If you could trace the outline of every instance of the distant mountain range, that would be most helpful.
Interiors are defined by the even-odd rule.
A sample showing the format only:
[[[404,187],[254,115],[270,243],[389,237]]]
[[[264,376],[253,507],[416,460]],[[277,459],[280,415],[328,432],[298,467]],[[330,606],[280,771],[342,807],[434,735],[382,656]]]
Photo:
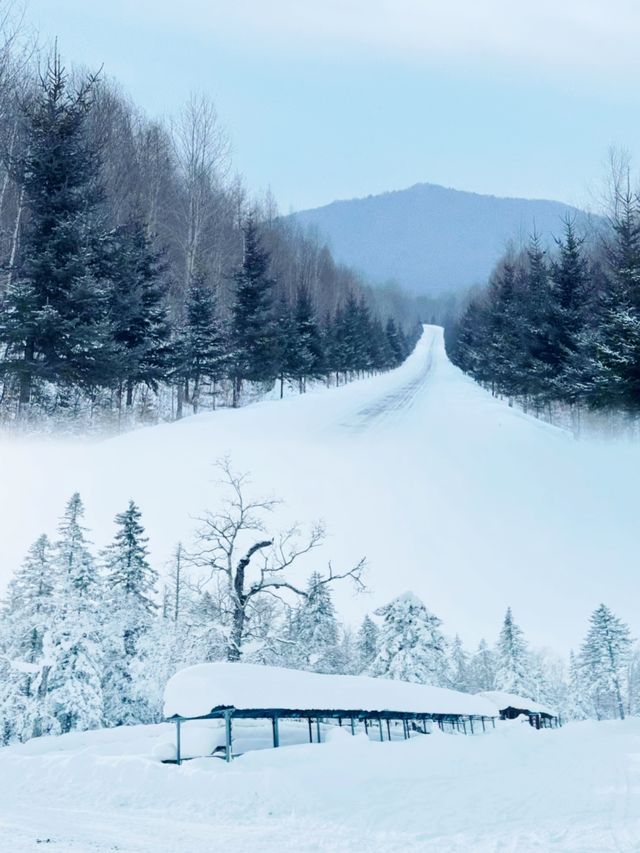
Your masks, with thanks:
[[[437,185],[422,183],[403,190],[362,198],[334,202],[325,206],[292,214],[293,218],[304,225],[315,226],[323,237],[327,239],[337,259],[358,269],[372,282],[380,283],[392,280],[419,294],[436,295],[448,291],[458,291],[486,280],[494,264],[511,239],[522,244],[535,229],[546,242],[561,233],[563,220],[567,215],[575,217],[579,227],[588,220],[587,214],[573,207],[556,201],[498,197],[455,190]]]

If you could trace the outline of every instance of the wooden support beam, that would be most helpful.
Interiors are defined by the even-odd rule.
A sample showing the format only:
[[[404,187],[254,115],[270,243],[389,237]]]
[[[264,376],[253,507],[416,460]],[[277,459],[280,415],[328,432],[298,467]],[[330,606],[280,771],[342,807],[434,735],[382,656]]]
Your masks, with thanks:
[[[352,716],[350,719],[351,734],[354,735],[355,735],[355,726],[354,719]]]
[[[486,732],[485,719],[485,718],[483,715],[481,718],[481,721],[483,732]]]
[[[378,718],[379,728],[379,734],[381,743],[384,739],[383,735],[382,718]]]
[[[312,722],[311,717],[308,717],[309,738],[309,743],[313,743]]]
[[[386,724],[387,726],[388,740],[391,741],[391,736],[390,721],[387,717]]]
[[[273,741],[273,747],[278,748],[280,744],[279,733],[279,721],[277,716],[272,717]]]
[[[320,722],[320,718],[316,718],[316,722],[317,740],[318,743],[321,743],[321,733]]]
[[[471,731],[472,736],[474,734],[473,719],[470,715],[469,719]]]

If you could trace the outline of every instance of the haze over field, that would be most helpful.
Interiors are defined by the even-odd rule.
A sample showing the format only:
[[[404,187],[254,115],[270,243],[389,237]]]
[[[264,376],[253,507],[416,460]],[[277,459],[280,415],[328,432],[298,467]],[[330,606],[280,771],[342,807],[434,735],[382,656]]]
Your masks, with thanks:
[[[177,423],[146,428],[106,441],[84,443],[1,440],[5,471],[0,510],[10,535],[0,538],[0,565],[5,582],[33,539],[43,530],[51,532],[68,496],[77,488],[86,502],[88,525],[98,546],[112,537],[112,518],[132,497],[139,503],[151,542],[154,562],[160,568],[179,538],[187,541],[203,508],[215,509],[219,495],[213,463],[227,453],[238,470],[251,472],[256,494],[275,494],[287,502],[274,514],[274,526],[325,519],[330,535],[324,547],[301,567],[301,578],[330,559],[340,568],[367,555],[370,595],[354,596],[350,588],[336,589],[338,609],[352,621],[409,588],[445,621],[445,629],[471,642],[495,638],[506,607],[511,605],[531,642],[565,651],[581,642],[588,615],[603,599],[638,632],[637,601],[640,583],[636,570],[636,488],[640,471],[640,450],[635,444],[574,440],[570,434],[536,420],[495,399],[452,366],[444,352],[441,328],[428,327],[408,362],[393,372],[343,387],[194,417]]]

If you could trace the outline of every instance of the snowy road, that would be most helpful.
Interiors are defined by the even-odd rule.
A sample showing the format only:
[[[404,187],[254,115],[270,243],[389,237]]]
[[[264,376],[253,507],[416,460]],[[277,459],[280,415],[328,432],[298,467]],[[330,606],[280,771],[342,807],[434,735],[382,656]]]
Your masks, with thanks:
[[[83,494],[95,543],[102,546],[111,534],[113,517],[132,496],[141,505],[157,564],[162,567],[177,539],[188,540],[197,515],[216,504],[219,494],[213,462],[228,453],[237,469],[251,471],[256,494],[275,494],[286,501],[273,522],[281,526],[323,518],[331,534],[322,552],[301,568],[305,574],[331,558],[335,565],[350,564],[367,555],[370,595],[356,597],[345,587],[336,601],[346,616],[353,619],[409,588],[445,621],[445,629],[473,643],[483,636],[492,641],[508,604],[532,642],[566,650],[581,641],[590,611],[603,600],[640,634],[640,576],[637,571],[637,484],[640,480],[640,447],[621,442],[578,441],[493,399],[450,364],[445,354],[441,329],[428,326],[413,355],[396,371],[340,388],[191,417],[179,423],[147,428],[105,442],[81,443],[0,441],[0,461],[4,479],[0,497],[0,514],[6,532],[0,538],[0,572],[5,579],[41,530],[51,531],[66,499],[76,488]]]
[[[467,737],[441,734],[382,744],[344,735],[334,742],[249,753],[229,766],[214,758],[192,761],[179,768],[161,765],[147,757],[158,727],[139,727],[36,740],[25,745],[0,750],[0,779],[10,781],[0,796],[0,853],[107,853],[285,853],[615,853],[637,853],[640,849],[640,720],[623,723],[577,723],[558,731],[537,732],[517,722],[504,724],[486,736]]]

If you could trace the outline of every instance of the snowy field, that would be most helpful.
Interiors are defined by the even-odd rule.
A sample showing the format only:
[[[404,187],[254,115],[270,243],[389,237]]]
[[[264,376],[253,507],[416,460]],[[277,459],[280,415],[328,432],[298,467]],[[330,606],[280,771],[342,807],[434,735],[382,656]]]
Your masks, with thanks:
[[[469,737],[436,733],[403,741],[379,743],[343,734],[324,743],[250,752],[228,765],[216,758],[193,760],[179,768],[158,763],[150,757],[161,726],[136,727],[47,738],[0,750],[0,852],[102,853],[108,851],[123,853],[285,853],[552,853],[603,853],[640,851],[640,720],[618,723],[573,723],[560,730],[538,732],[518,722],[501,724],[494,733]]]
[[[52,532],[69,494],[79,489],[87,507],[87,521],[98,547],[112,536],[112,518],[132,496],[141,506],[156,563],[161,568],[178,538],[188,541],[198,513],[217,502],[215,460],[229,453],[236,470],[251,471],[256,495],[277,495],[286,501],[273,518],[276,525],[325,519],[330,535],[322,551],[300,567],[302,576],[332,560],[340,568],[367,555],[369,595],[355,597],[346,585],[335,599],[344,617],[353,620],[409,588],[445,621],[445,629],[474,644],[482,635],[493,641],[508,604],[531,642],[564,651],[582,640],[590,611],[603,600],[639,635],[637,549],[637,484],[640,478],[640,448],[627,442],[579,441],[492,398],[452,366],[445,355],[441,329],[428,326],[412,357],[397,371],[340,388],[191,417],[182,422],[143,429],[110,440],[88,443],[0,440],[3,476],[0,505],[5,533],[0,539],[0,582],[4,582],[33,539],[42,531]]]

